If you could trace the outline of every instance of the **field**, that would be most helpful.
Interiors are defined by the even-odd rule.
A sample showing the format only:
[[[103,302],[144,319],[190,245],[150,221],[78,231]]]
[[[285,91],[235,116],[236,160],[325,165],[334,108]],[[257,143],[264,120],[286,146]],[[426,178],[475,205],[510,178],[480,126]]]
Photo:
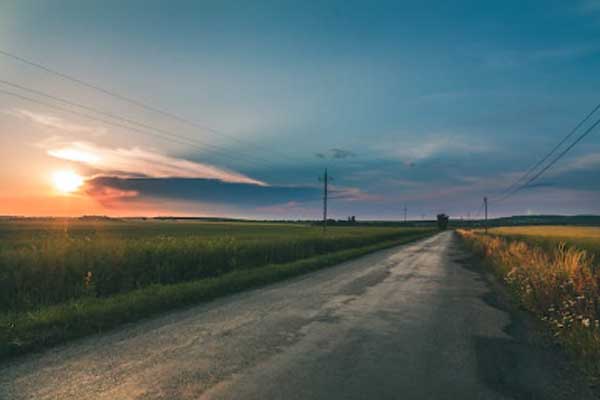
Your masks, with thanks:
[[[482,255],[492,269],[509,287],[521,306],[535,315],[559,343],[565,347],[581,361],[585,367],[597,380],[600,376],[600,228],[592,227],[546,226],[534,226],[530,227],[505,227],[490,229],[488,235],[479,230],[460,230],[459,232],[466,241],[478,254]]]
[[[387,227],[331,227],[325,234],[318,226],[274,223],[131,220],[50,220],[0,221],[0,355],[57,342],[101,330],[163,310],[261,284],[331,264],[393,244],[412,240],[431,234],[432,229]]]
[[[600,261],[600,227],[566,226],[527,226],[523,227],[503,227],[490,229],[490,233],[516,239],[522,239],[538,245],[550,248],[564,242],[567,246],[573,246],[579,249],[585,250],[597,260]]]

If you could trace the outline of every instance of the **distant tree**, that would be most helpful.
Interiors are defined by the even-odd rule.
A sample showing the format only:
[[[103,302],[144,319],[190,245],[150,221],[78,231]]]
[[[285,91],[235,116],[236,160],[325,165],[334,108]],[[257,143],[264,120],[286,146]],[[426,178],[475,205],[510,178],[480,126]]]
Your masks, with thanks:
[[[437,217],[437,221],[438,227],[440,230],[444,230],[446,229],[448,224],[449,218],[446,214],[438,214]]]

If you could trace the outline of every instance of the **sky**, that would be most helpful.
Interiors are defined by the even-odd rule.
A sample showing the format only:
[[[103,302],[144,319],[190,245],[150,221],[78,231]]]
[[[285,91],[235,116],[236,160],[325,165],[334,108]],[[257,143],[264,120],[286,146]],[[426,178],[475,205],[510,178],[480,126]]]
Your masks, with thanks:
[[[424,219],[443,212],[456,219],[480,216],[483,196],[490,197],[490,215],[557,214],[600,214],[600,129],[593,132],[535,182],[500,202],[504,190],[546,154],[600,102],[600,0],[483,2],[323,1],[55,1],[5,0],[0,5],[0,50],[60,73],[55,74],[0,53],[0,215],[60,216],[100,214],[114,216],[214,216],[275,219],[318,219],[322,213],[320,177],[326,168],[331,176],[329,214],[332,218],[402,219],[405,205],[409,219]]]

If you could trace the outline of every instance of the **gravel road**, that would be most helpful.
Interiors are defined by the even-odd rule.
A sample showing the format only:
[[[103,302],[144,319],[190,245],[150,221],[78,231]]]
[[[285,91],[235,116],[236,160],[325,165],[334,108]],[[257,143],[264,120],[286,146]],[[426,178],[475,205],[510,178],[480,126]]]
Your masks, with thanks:
[[[505,306],[505,302],[474,264],[453,232],[446,232],[421,241],[382,251],[314,273],[124,327],[109,334],[88,338],[38,354],[20,358],[0,366],[0,398],[5,399],[426,399],[577,399],[595,398],[570,370],[563,357],[528,333],[528,322]]]

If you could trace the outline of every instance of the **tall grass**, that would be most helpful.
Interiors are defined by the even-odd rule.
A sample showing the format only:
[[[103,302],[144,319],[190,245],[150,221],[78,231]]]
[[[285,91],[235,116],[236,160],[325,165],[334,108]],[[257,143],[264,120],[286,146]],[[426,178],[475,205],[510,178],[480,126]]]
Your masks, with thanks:
[[[289,235],[286,228],[279,227],[282,231],[279,239],[247,240],[233,237],[208,239],[196,237],[163,237],[94,241],[81,238],[68,240],[56,238],[39,242],[50,245],[14,246],[0,250],[4,258],[2,269],[4,289],[12,287],[19,303],[2,293],[7,309],[0,312],[0,359],[38,349],[42,349],[68,340],[99,332],[171,309],[200,302],[248,288],[255,287],[336,264],[367,253],[428,236],[435,231],[428,229],[351,229],[346,231],[338,230],[327,236],[306,232]]]
[[[229,236],[190,234],[168,235],[147,235],[142,228],[147,226],[151,229],[156,226],[150,224],[134,230],[127,228],[128,235],[90,236],[86,234],[66,235],[59,230],[43,235],[38,234],[25,243],[20,239],[12,244],[6,240],[0,248],[0,311],[24,311],[85,297],[106,297],[156,284],[171,284],[214,277],[239,269],[249,269],[269,264],[280,264],[341,250],[368,245],[423,232],[415,229],[368,229],[363,231],[353,228],[335,231],[326,236],[310,228],[299,229],[294,226],[267,227],[270,233],[279,230],[279,235],[269,235],[262,239],[260,227],[253,226],[254,238],[245,231],[243,237],[235,236],[235,229],[248,229],[234,225]],[[171,225],[160,225],[165,233],[170,233]],[[221,224],[220,231],[227,228],[227,224]]]
[[[600,227],[568,226],[517,226],[513,227],[500,227],[491,229],[490,233],[513,239],[523,240],[545,248],[551,251],[555,247],[562,243],[568,247],[574,247],[581,250],[586,250],[588,254],[593,255],[597,260],[600,259]]]
[[[460,230],[459,233],[474,250],[485,258],[493,269],[511,289],[524,308],[536,315],[549,329],[559,342],[580,358],[596,376],[600,376],[600,269],[593,255],[573,244],[569,245],[564,242],[554,243],[553,248],[546,245],[540,246],[535,240],[531,242],[523,237],[517,238],[510,236],[488,235],[475,231]]]
[[[285,264],[273,264],[250,269],[237,270],[217,277],[168,285],[152,285],[133,291],[104,298],[88,297],[42,308],[29,312],[0,314],[0,359],[51,346],[76,338],[108,330],[126,322],[130,322],[171,309],[204,301],[245,289],[255,287],[323,268],[375,251],[428,236],[428,231],[405,236],[398,239],[378,243],[363,247],[344,250],[333,253],[305,259]]]

